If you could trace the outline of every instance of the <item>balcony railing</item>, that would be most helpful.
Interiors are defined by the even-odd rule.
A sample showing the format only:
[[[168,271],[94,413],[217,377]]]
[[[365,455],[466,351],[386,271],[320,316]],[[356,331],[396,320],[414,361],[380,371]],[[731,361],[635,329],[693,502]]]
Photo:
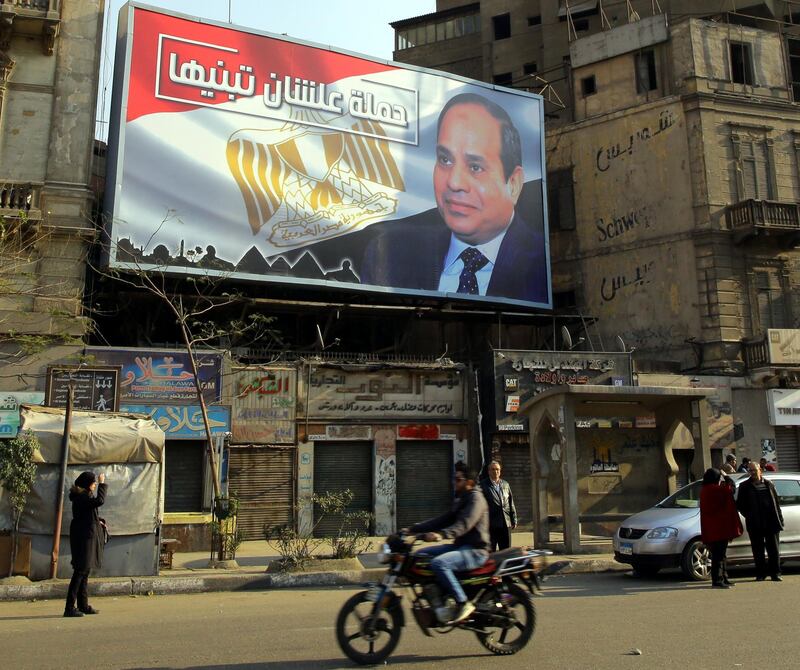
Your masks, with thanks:
[[[745,364],[748,369],[753,369],[767,367],[770,365],[770,357],[768,344],[766,338],[756,341],[747,341],[743,342],[743,349]]]
[[[0,49],[7,51],[13,34],[18,34],[33,37],[41,37],[44,54],[52,56],[60,25],[60,12],[62,0],[0,0]]]
[[[732,205],[727,208],[727,217],[729,225],[735,236],[735,241],[739,243],[750,237],[761,235],[775,235],[788,239],[791,245],[800,237],[800,206],[795,203],[787,203],[765,200],[748,199]]]
[[[30,219],[41,219],[40,199],[43,184],[34,182],[0,182],[0,216],[24,216]]]
[[[800,366],[800,329],[768,329],[765,335],[758,339],[743,341],[744,360],[748,368],[752,369],[768,367],[775,368]]]

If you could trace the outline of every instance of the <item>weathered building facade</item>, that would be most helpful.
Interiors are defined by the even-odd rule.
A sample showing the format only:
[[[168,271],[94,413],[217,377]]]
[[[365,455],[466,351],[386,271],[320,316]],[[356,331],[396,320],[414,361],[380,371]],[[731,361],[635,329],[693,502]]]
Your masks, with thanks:
[[[94,235],[92,212],[94,196],[90,189],[95,111],[104,3],[99,0],[62,3],[58,0],[12,1],[0,6],[0,215],[3,221],[0,273],[0,367],[8,390],[43,390],[45,365],[69,355],[87,332],[88,323],[83,310],[84,284],[88,249]]]

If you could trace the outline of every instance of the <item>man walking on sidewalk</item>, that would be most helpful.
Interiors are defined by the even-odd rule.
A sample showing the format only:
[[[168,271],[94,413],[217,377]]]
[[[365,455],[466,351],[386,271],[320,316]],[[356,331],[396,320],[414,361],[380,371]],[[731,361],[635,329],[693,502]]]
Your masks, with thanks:
[[[517,527],[517,515],[510,486],[507,481],[500,478],[501,466],[499,462],[493,460],[488,467],[489,478],[482,480],[481,486],[489,508],[491,551],[507,549],[511,546],[511,531]]]

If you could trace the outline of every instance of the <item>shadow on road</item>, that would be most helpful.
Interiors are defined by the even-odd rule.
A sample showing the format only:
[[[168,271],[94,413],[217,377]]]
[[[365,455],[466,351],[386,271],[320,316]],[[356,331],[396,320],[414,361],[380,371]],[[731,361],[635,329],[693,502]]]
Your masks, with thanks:
[[[48,614],[44,615],[16,616],[0,616],[0,622],[23,621],[29,621],[38,620],[59,618],[63,618],[63,614]]]
[[[290,660],[273,661],[262,663],[249,663],[197,666],[191,666],[193,670],[336,670],[361,667],[345,658],[337,658],[335,659],[307,660],[290,661]],[[491,656],[484,653],[464,654],[446,656],[422,656],[403,654],[390,657],[389,663],[396,665],[403,663],[410,664],[427,664],[462,659],[487,658]],[[166,670],[162,667],[157,668],[133,667],[125,670]],[[177,667],[170,670],[178,670]]]

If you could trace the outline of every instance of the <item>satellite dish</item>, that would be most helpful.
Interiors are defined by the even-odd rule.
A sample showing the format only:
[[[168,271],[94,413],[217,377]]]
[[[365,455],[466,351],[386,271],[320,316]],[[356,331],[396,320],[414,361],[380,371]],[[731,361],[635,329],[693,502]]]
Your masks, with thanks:
[[[621,337],[622,336],[617,335],[616,338],[617,343],[620,350],[624,353],[628,353],[627,350],[626,345],[624,341]]]
[[[321,349],[323,350],[325,349],[325,345],[322,333],[320,328],[318,324],[316,324],[317,338],[318,343]]]
[[[568,329],[566,326],[562,325],[561,328],[562,343],[563,349],[567,350],[571,350],[573,346],[572,338]]]

